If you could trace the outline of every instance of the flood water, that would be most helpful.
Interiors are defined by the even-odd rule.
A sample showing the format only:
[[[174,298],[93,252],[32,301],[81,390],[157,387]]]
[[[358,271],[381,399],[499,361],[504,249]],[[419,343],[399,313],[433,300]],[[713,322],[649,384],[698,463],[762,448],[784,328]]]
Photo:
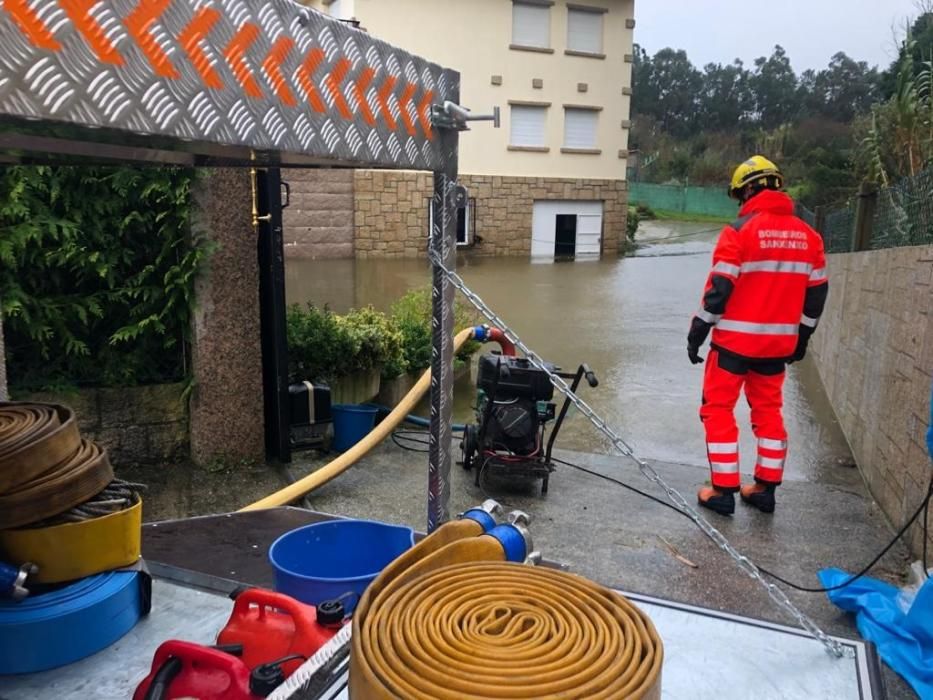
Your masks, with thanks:
[[[700,466],[706,465],[704,439],[698,416],[703,366],[692,367],[686,356],[686,332],[701,295],[718,226],[675,222],[644,222],[637,239],[644,244],[635,257],[582,262],[531,263],[529,259],[460,257],[457,268],[466,281],[540,356],[570,372],[584,361],[597,373],[601,385],[594,390],[584,384],[579,393],[646,458]],[[340,312],[369,303],[384,311],[407,290],[430,282],[430,268],[424,260],[296,261],[287,262],[287,295],[289,303],[312,301]],[[787,476],[813,479],[850,455],[813,367],[808,361],[790,368],[785,394],[785,413],[792,444]],[[557,447],[590,452],[610,452],[608,443],[580,416],[572,413],[558,438]],[[472,421],[473,386],[467,376],[455,388],[455,421]],[[742,430],[743,469],[751,469],[755,444],[748,426],[748,407],[741,401],[736,413]]]

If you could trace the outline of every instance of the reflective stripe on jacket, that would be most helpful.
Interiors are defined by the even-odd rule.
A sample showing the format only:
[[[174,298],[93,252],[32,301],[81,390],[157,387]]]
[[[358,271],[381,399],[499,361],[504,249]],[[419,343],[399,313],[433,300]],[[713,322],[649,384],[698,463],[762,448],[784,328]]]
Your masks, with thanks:
[[[821,236],[793,214],[794,204],[790,197],[781,192],[765,190],[752,198],[741,208],[739,221],[723,229],[714,252],[712,269],[707,282],[705,301],[697,317],[713,326],[712,344],[725,351],[748,358],[763,359],[787,358],[794,354],[801,326],[815,328],[822,305],[810,316],[804,312],[809,289],[827,284],[826,261]],[[719,308],[708,303],[709,298],[724,297]],[[717,295],[717,287],[726,293]]]

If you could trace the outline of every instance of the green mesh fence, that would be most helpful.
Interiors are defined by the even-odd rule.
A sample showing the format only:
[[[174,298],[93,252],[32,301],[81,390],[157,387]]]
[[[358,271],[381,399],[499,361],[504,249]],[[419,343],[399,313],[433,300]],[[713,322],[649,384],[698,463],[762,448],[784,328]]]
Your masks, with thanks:
[[[738,210],[736,202],[730,199],[723,189],[714,188],[673,186],[636,182],[629,182],[629,200],[631,204],[644,204],[655,210],[729,218],[736,218]]]
[[[850,200],[845,205],[828,212],[825,216],[822,233],[824,241],[824,247],[827,253],[835,253],[851,251],[852,239],[856,216],[856,201]]]
[[[893,187],[881,191],[878,195],[873,219],[871,249],[918,245],[933,242],[933,169],[929,169],[917,176],[903,180]]]
[[[914,177],[903,179],[894,186],[880,190],[876,196],[871,228],[870,249],[877,249],[928,244],[933,243],[933,167]],[[857,199],[853,198],[826,214],[822,232],[827,252],[846,252],[851,250],[857,215]]]

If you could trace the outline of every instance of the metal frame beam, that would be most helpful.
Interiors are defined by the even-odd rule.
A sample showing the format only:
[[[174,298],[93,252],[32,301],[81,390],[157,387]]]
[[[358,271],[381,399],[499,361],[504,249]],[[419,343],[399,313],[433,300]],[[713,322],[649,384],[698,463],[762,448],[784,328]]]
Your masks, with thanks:
[[[258,181],[263,212],[259,239],[268,448],[272,456],[288,461],[287,394],[282,239],[277,167],[366,167],[434,171],[434,220],[431,243],[447,266],[454,268],[456,251],[457,157],[459,134],[465,120],[498,119],[498,115],[474,116],[459,106],[460,75],[389,45],[360,30],[288,0],[166,0],[157,4],[139,0],[104,0],[90,4],[37,0],[0,5],[0,163],[115,161],[205,166],[216,165],[266,168]],[[448,518],[453,354],[453,287],[437,267],[433,276],[433,328],[428,524],[431,531]]]

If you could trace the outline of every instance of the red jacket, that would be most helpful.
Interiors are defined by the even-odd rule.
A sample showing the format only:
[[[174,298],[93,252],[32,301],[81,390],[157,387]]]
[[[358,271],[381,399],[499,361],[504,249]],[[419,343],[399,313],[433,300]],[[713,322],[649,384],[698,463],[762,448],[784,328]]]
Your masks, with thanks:
[[[740,211],[740,218],[721,232],[713,256],[713,266],[707,282],[702,308],[694,318],[687,344],[699,347],[712,327],[712,345],[721,351],[752,360],[782,360],[791,358],[795,353],[800,335],[806,341],[815,328],[824,306],[828,287],[824,249],[821,236],[794,214],[794,202],[783,192],[765,190],[747,201]]]

